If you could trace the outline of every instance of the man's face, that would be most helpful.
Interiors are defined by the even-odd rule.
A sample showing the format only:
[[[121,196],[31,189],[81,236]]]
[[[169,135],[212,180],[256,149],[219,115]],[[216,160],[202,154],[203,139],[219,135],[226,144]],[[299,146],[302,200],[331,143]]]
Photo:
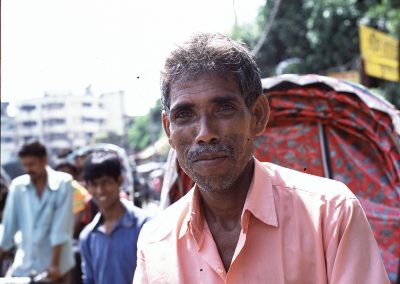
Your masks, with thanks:
[[[254,148],[253,142],[256,134],[254,117],[244,100],[236,83],[231,79],[218,76],[204,74],[191,81],[177,82],[171,85],[170,118],[163,114],[163,125],[172,147],[176,150],[178,159],[181,166],[185,171],[199,186],[204,191],[223,191],[233,186],[252,157]]]
[[[24,172],[28,174],[32,180],[36,180],[40,177],[46,174],[47,157],[26,156],[20,158],[21,165]]]
[[[90,181],[86,184],[88,191],[92,196],[94,200],[101,210],[105,210],[110,209],[114,206],[119,199],[119,195],[120,187],[122,183],[122,176],[116,180],[110,176],[102,176]]]

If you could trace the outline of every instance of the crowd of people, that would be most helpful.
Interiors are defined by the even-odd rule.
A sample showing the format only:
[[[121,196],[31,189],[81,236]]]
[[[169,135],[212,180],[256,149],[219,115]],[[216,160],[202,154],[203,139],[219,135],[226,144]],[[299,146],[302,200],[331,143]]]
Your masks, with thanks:
[[[13,180],[9,186],[7,200],[3,213],[3,233],[0,244],[0,252],[1,258],[5,257],[5,253],[14,248],[14,238],[17,232],[21,231],[21,239],[14,256],[12,265],[6,273],[10,276],[29,276],[46,271],[48,279],[55,283],[113,283],[131,283],[136,264],[136,243],[140,229],[150,216],[119,193],[123,181],[121,160],[114,152],[96,152],[86,158],[80,175],[78,167],[67,161],[62,161],[55,166],[55,170],[48,166],[48,157],[45,145],[37,141],[24,144],[18,154],[22,167],[26,174]]]
[[[171,147],[175,150],[180,165],[196,185],[183,197],[153,218],[120,195],[122,180],[120,159],[113,153],[92,153],[82,161],[82,178],[72,164],[59,164],[56,171],[49,167],[45,146],[38,142],[25,144],[19,152],[19,157],[26,174],[11,181],[3,216],[3,233],[0,243],[0,255],[13,248],[15,232],[20,231],[22,237],[9,272],[11,276],[25,276],[35,272],[47,271],[49,279],[56,283],[105,283],[291,283],[389,283],[374,237],[363,210],[354,194],[343,183],[298,172],[269,163],[261,163],[254,156],[254,139],[264,132],[269,116],[269,102],[262,92],[260,74],[254,59],[246,47],[221,34],[198,34],[172,52],[167,59],[161,76],[163,113],[162,122]],[[73,256],[73,238],[79,238],[80,266]]]

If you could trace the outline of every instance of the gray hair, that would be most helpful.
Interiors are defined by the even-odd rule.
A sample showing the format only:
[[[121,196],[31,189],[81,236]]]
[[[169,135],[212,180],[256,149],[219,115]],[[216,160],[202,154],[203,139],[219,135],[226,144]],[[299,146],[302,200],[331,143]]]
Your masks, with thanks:
[[[188,41],[171,52],[164,65],[164,69],[161,73],[162,108],[169,116],[170,106],[170,91],[173,84],[179,81],[187,81],[192,80],[205,73],[209,73],[233,79],[237,84],[239,88],[247,106],[250,107],[258,96],[262,94],[262,89],[260,73],[254,58],[248,49],[241,43],[237,42],[222,34],[201,33],[195,35]]]

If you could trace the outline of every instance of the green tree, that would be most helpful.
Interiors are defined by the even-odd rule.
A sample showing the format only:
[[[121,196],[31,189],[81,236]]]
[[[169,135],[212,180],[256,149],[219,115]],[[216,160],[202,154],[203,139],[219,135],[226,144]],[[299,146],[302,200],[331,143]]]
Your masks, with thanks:
[[[398,37],[400,36],[400,5],[398,0],[363,0],[306,0],[298,1],[280,0],[280,6],[267,37],[256,56],[263,77],[274,76],[278,66],[286,68],[278,68],[278,71],[285,73],[296,73],[300,74],[311,73],[325,74],[330,71],[342,71],[358,69],[360,62],[358,29],[359,23],[363,21],[370,26],[377,28]],[[260,9],[258,16],[253,25],[233,28],[232,36],[247,43],[251,49],[255,46],[277,1],[266,1],[266,5]],[[391,93],[386,97],[393,102],[394,97],[400,98],[400,94],[394,94],[393,91],[400,92],[399,84],[386,82],[380,82],[379,86],[383,88],[383,93]],[[392,86],[397,84],[397,88]]]
[[[291,67],[293,72],[300,73],[308,73],[325,72],[331,69],[346,69],[356,66],[359,52],[358,31],[358,21],[372,1],[365,1],[333,0],[314,0],[292,1],[282,0],[278,13],[267,38],[257,57],[258,62],[263,76],[270,76],[275,75],[276,66],[282,61],[293,58],[298,58],[296,68]],[[275,1],[267,1],[266,5],[260,11],[255,24],[264,27]],[[252,47],[255,41],[251,34],[235,31],[234,36],[242,35],[242,39]]]
[[[142,116],[136,117],[134,118],[133,125],[129,130],[128,132],[129,142],[130,147],[136,151],[139,151],[143,149],[149,145],[151,141],[150,138],[150,133],[148,128],[149,122],[149,115],[144,115],[146,116]]]
[[[131,127],[128,132],[129,142],[130,147],[136,151],[140,151],[144,149],[159,139],[163,133],[161,122],[161,101],[157,99],[155,106],[149,110],[148,114],[141,116],[135,118]]]

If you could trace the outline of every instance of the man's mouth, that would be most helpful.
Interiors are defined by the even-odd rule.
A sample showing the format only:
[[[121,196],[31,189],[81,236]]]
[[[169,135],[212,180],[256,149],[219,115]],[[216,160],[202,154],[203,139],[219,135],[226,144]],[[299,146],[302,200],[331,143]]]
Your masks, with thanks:
[[[213,145],[199,146],[195,148],[190,150],[188,154],[188,160],[194,163],[196,162],[217,160],[226,158],[232,155],[234,151],[233,152],[233,148],[229,145],[220,144],[216,145]]]
[[[225,153],[203,153],[193,158],[193,162],[210,161],[212,161],[225,158],[227,157],[227,154]]]
[[[100,202],[103,202],[107,200],[107,197],[105,196],[99,196],[98,199]]]

